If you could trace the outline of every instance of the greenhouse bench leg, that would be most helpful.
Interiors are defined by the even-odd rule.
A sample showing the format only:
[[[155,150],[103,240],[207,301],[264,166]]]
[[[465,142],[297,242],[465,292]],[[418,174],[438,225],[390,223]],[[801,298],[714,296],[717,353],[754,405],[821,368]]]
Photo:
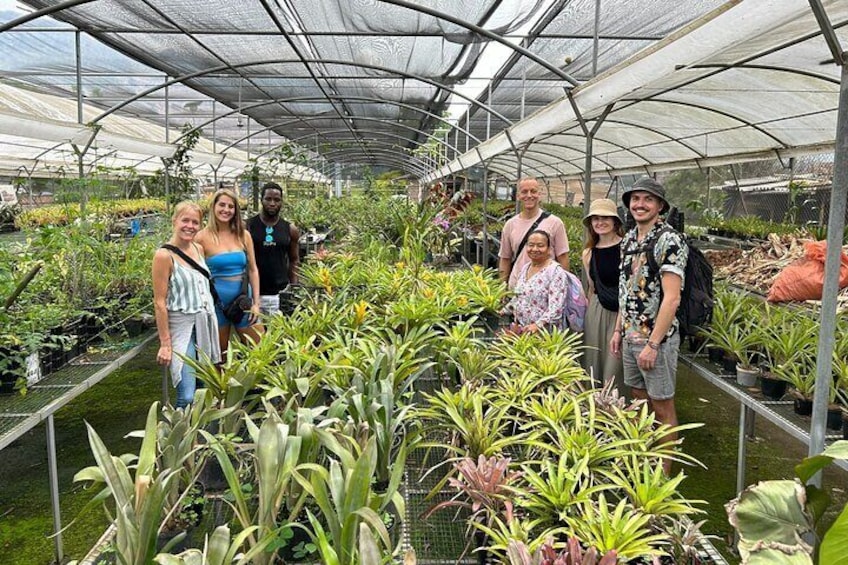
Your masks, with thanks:
[[[61,532],[62,529],[59,496],[55,436],[54,419],[51,413],[47,418],[47,443],[48,457],[49,477],[54,533],[54,541],[57,563],[64,563],[62,535]]]
[[[737,494],[741,492],[746,486],[746,482],[745,478],[746,472],[747,442],[747,438],[749,430],[749,420],[751,425],[750,430],[752,433],[753,415],[752,410],[745,404],[741,402],[740,407],[738,444],[737,463]]]

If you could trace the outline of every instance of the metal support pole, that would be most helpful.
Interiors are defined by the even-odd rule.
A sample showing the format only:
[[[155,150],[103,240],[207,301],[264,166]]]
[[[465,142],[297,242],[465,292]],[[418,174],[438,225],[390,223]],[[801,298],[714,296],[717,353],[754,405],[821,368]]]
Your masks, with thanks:
[[[747,423],[748,417],[750,413],[750,408],[742,402],[740,404],[739,428],[737,462],[737,480],[736,487],[737,493],[742,492],[746,486],[746,468],[747,446],[747,437],[746,433],[748,424]]]
[[[465,143],[465,150],[466,154],[469,150],[470,134],[470,126],[471,128],[470,119],[470,105],[466,115],[466,124],[465,131],[466,129],[465,138],[466,136]]]
[[[839,285],[840,258],[843,232],[845,225],[846,199],[848,195],[848,63],[844,63],[842,67],[837,123],[835,139],[835,152],[828,222],[824,288],[820,313],[821,318],[816,367],[816,379],[810,435],[809,454],[814,455],[821,453],[824,448],[826,416],[829,392],[832,385],[832,358],[835,340],[837,297]],[[811,480],[816,485],[821,485],[821,475],[819,474]]]
[[[75,66],[76,84],[77,120],[79,124],[84,124],[83,98],[81,72],[82,74],[81,51],[81,31],[75,30]],[[87,199],[87,192],[84,188],[83,184],[84,174],[83,158],[85,151],[81,152],[75,147],[74,149],[78,158],[78,174],[80,194],[80,217],[85,218]],[[90,146],[90,140],[86,149]]]
[[[592,75],[594,78],[597,74],[599,47],[599,35],[601,11],[601,0],[595,0],[595,12],[594,25],[593,44],[592,67]]]
[[[477,146],[475,149],[483,167],[483,230],[482,251],[483,259],[482,263],[483,267],[488,266],[488,212],[487,208],[488,200],[488,162],[484,161],[482,154]]]
[[[522,121],[525,117],[526,88],[526,66],[522,74],[522,83],[520,105],[520,118]]]
[[[82,70],[81,55],[81,32],[78,30],[75,31],[75,63],[76,79],[77,101],[77,119],[79,124],[84,124],[83,104],[82,85],[81,74]]]
[[[583,207],[584,215],[589,213],[591,198],[592,163],[593,153],[593,141],[594,137],[606,118],[612,110],[614,104],[610,104],[606,106],[601,114],[596,118],[591,130],[588,126],[570,91],[568,91],[567,96],[571,106],[586,137],[586,142],[584,172],[584,196]]]
[[[47,417],[46,423],[48,466],[52,513],[54,533],[54,545],[57,563],[62,563],[64,560],[63,549],[61,516],[58,483],[55,431],[53,413]]]
[[[491,112],[487,112],[486,117],[487,115],[486,128],[486,140],[490,139],[491,133]],[[492,93],[491,80],[487,86],[488,90],[488,104],[491,105],[492,103]]]

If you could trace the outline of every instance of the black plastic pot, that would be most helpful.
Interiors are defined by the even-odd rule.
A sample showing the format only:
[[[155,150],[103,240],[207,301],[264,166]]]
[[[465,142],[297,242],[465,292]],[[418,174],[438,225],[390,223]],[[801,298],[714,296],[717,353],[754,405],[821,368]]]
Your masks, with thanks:
[[[0,347],[0,359],[6,367],[0,371],[0,394],[10,394],[14,393],[15,385],[19,376],[25,374],[25,362],[23,358],[21,350],[13,347]]]
[[[734,358],[725,356],[722,360],[722,366],[725,372],[729,374],[736,374],[736,368],[738,361]]]
[[[848,415],[843,415],[842,426],[842,435],[843,439],[848,440]]]
[[[475,530],[473,535],[474,539],[473,545],[476,550],[474,553],[477,565],[486,565],[488,562],[488,550],[483,548],[488,546],[488,536],[483,532],[479,530]]]
[[[203,485],[205,492],[223,492],[228,486],[227,481],[217,457],[210,457],[206,462],[197,480]]]
[[[813,403],[811,399],[801,398],[796,398],[794,401],[794,411],[797,415],[806,416],[811,415]]]
[[[771,377],[766,373],[762,373],[760,380],[761,390],[764,396],[769,400],[777,401],[782,399],[786,392],[787,382],[782,380]]]
[[[722,364],[724,357],[724,353],[722,349],[715,347],[711,346],[707,348],[708,357],[709,361],[718,364]]]
[[[141,318],[131,318],[124,321],[124,327],[129,337],[136,337],[140,335],[144,330],[144,326],[143,322]]]
[[[828,409],[827,414],[827,428],[836,431],[841,430],[843,426],[842,421],[842,412],[841,408],[834,408]]]

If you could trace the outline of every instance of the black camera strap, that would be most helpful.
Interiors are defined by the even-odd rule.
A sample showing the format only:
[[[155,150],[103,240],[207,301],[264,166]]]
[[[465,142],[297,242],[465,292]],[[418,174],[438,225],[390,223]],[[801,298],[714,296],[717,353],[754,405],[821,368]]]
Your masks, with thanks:
[[[527,231],[519,245],[517,250],[515,254],[512,259],[512,265],[514,266],[517,261],[527,242],[531,233],[536,230],[542,221],[551,215],[550,212],[542,212],[540,215]]]
[[[176,246],[169,244],[163,244],[161,247],[170,251],[176,254],[190,266],[204,276],[208,280],[211,294],[216,305],[222,304],[214,285],[210,272],[202,267],[197,262]],[[246,292],[246,280],[243,280],[243,287],[242,292]]]

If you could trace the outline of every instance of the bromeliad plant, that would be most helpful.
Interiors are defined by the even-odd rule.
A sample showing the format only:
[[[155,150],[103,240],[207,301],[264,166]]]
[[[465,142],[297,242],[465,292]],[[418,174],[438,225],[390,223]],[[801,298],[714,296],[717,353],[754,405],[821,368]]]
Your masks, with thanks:
[[[151,562],[157,553],[157,537],[164,523],[164,505],[172,483],[179,483],[179,468],[158,470],[156,466],[158,447],[157,423],[159,406],[158,402],[152,404],[148,412],[143,439],[138,456],[129,454],[117,457],[110,453],[95,430],[87,424],[89,442],[97,465],[80,470],[74,477],[74,482],[85,482],[100,490],[91,502],[103,502],[108,518],[116,524],[115,550],[119,563],[140,564]],[[162,549],[166,552],[184,537],[185,533],[177,536]],[[110,512],[107,500],[114,500],[114,517]]]
[[[384,495],[378,496],[371,492],[371,480],[375,473],[376,461],[376,445],[373,437],[361,450],[356,442],[344,437],[321,432],[322,441],[337,459],[331,457],[327,467],[315,464],[306,464],[296,473],[297,481],[312,498],[320,509],[326,526],[307,508],[307,513],[312,530],[310,534],[321,558],[321,562],[327,565],[352,565],[373,554],[382,555],[392,550],[389,534],[380,516],[392,502],[400,515],[404,514],[404,502],[397,490],[402,474],[402,467],[395,467],[388,491]]]

